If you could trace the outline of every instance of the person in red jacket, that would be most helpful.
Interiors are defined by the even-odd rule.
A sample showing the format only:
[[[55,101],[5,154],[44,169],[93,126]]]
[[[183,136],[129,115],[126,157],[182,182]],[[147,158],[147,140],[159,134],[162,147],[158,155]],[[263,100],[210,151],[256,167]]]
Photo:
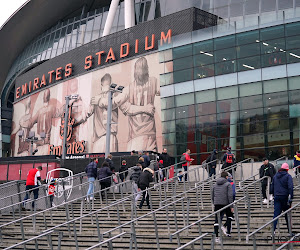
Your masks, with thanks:
[[[34,200],[38,199],[38,190],[39,192],[38,186],[42,185],[41,184],[41,178],[40,171],[42,171],[42,166],[38,166],[37,168],[31,169],[28,173],[26,183],[26,192],[27,190],[24,200],[22,210],[25,210],[25,202],[30,196],[31,192],[33,192],[34,196]],[[33,210],[34,208],[35,202],[33,200],[32,205]]]
[[[184,172],[187,172],[187,168],[189,167],[191,163],[191,162],[195,159],[191,158],[190,157],[191,152],[190,149],[187,149],[185,153],[183,153],[183,156],[185,156],[185,160],[186,162],[182,164],[183,169],[184,167]],[[185,181],[187,181],[188,175],[187,173],[184,174],[185,178]]]

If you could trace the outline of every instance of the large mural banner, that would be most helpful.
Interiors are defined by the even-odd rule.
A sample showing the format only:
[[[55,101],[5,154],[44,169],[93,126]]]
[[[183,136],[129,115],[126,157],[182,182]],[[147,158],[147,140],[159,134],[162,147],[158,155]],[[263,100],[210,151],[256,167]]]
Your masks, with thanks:
[[[108,96],[108,92],[111,84],[115,83],[119,86],[124,86],[122,93],[117,92],[113,94],[111,136],[110,152],[126,152],[134,150],[141,150],[162,151],[162,143],[161,112],[160,97],[159,76],[163,71],[163,64],[159,64],[158,53],[155,53],[88,73],[84,75],[74,78],[34,94],[14,104],[13,125],[11,137],[11,156],[26,156],[30,154],[31,143],[28,139],[30,132],[34,132],[37,140],[33,143],[33,150],[37,150],[36,155],[61,155],[64,126],[65,96],[78,94],[78,98],[70,100],[67,134],[67,154],[96,153],[105,153]]]

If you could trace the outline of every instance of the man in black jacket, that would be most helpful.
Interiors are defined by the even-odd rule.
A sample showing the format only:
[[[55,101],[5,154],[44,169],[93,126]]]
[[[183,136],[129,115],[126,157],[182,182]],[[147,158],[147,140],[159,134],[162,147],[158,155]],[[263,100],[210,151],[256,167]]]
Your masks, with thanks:
[[[146,202],[149,210],[151,208],[149,202],[149,195],[147,189],[149,188],[150,184],[150,182],[153,182],[153,178],[154,172],[153,170],[149,168],[145,168],[141,174],[138,181],[138,188],[140,188],[143,192],[143,197],[140,203],[139,208],[141,209],[146,198]]]
[[[167,177],[167,172],[166,168],[170,166],[171,164],[171,159],[167,152],[167,150],[168,149],[164,148],[162,153],[160,154],[159,159],[160,160],[164,161],[163,162],[162,165],[163,163],[163,173],[164,177],[168,178]]]
[[[93,158],[91,162],[86,166],[85,171],[87,175],[88,179],[89,187],[87,193],[87,200],[93,200],[94,194],[94,184],[95,180],[97,177],[97,168],[98,160],[97,158]]]
[[[263,164],[260,168],[259,172],[260,178],[263,178],[265,176],[267,176],[271,178],[270,183],[272,183],[273,178],[276,173],[276,171],[273,165],[270,163],[269,162],[267,158],[263,158]],[[267,197],[266,191],[268,183],[268,178],[264,178],[262,181],[261,183],[262,187],[263,203],[267,203],[268,202]],[[273,198],[271,194],[270,196],[270,200],[274,199]]]
[[[217,149],[214,149],[210,156],[206,159],[206,163],[210,163],[208,164],[209,170],[209,176],[210,178],[213,174],[215,177],[216,173],[216,169],[217,161],[216,162],[217,157],[216,156],[218,152],[217,153]]]
[[[108,164],[110,169],[114,174],[115,170],[114,164],[112,160],[112,156],[110,153],[105,160]]]

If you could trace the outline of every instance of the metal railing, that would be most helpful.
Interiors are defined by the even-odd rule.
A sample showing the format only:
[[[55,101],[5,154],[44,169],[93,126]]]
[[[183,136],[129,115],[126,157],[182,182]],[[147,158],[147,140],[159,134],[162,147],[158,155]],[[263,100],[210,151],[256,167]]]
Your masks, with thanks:
[[[293,250],[293,244],[295,243],[294,240],[295,239],[297,239],[300,235],[300,233],[297,234],[291,237],[288,241],[283,244],[278,248],[275,250],[280,250],[286,247],[287,246],[288,248],[286,249],[290,249]],[[296,242],[299,243],[299,241]],[[277,244],[279,244],[278,242]]]
[[[200,240],[209,234],[210,233],[205,233],[201,235],[202,236],[197,237],[189,242],[178,248],[175,250],[181,250],[185,248],[190,245],[192,245],[192,249],[194,249],[194,243]],[[203,250],[203,245],[201,245],[201,250]]]

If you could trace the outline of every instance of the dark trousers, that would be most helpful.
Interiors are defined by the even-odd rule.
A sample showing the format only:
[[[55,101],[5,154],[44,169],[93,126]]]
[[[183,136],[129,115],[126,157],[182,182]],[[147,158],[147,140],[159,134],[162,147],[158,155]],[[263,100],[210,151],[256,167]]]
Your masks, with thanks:
[[[50,203],[51,208],[53,205],[54,195],[49,195]]]
[[[234,164],[232,163],[226,163],[226,162],[222,165],[222,169],[228,168]],[[225,171],[230,173],[232,176],[232,169],[228,170],[225,170]],[[236,170],[236,166],[234,169]]]
[[[38,185],[26,185],[26,191],[27,191],[24,199],[23,206],[25,206],[25,202],[28,198],[29,199],[31,192],[33,192],[34,196],[34,200],[38,199],[38,194],[39,190],[38,187],[37,189]],[[32,208],[34,208],[35,203],[33,200],[32,204]],[[33,189],[35,190],[30,190]],[[29,190],[31,191],[28,191]]]
[[[185,181],[187,181],[188,175],[188,173],[186,173],[184,175]],[[187,166],[183,166],[185,173],[187,171]]]
[[[267,193],[266,195],[267,186],[268,184],[267,179],[264,179],[261,184],[262,189],[262,193],[263,199],[267,199]]]
[[[279,215],[283,212],[289,209],[291,207],[287,204],[288,202],[288,196],[275,196],[274,199],[274,216],[273,218],[277,217]],[[289,223],[287,214],[285,214],[285,218],[288,230],[289,232]],[[278,220],[274,221],[274,231],[275,231],[277,226]],[[290,231],[289,233],[291,233]]]
[[[108,190],[107,187],[108,189],[111,185],[111,183],[107,182],[100,182],[100,186],[102,199],[105,197],[105,193],[106,195]],[[104,190],[105,189],[107,190]]]
[[[227,219],[224,225],[226,228],[227,226],[227,233],[230,234],[231,232],[232,225],[232,221],[234,218],[233,213],[232,213],[230,208],[226,208],[220,212],[221,222],[222,223],[223,218],[225,213],[226,213],[226,217]],[[219,225],[218,221],[218,217],[216,213],[215,217],[214,232],[216,236],[217,237],[218,237]],[[214,210],[215,211],[216,211],[226,206],[227,205],[215,205]]]
[[[216,168],[215,167],[213,168],[214,167],[209,167],[209,177],[213,176],[211,175],[216,175]]]
[[[146,200],[146,203],[149,209],[150,209],[149,196],[149,194],[147,190],[147,187],[141,187],[142,192],[143,191],[142,195],[143,193],[143,196],[139,206],[140,210],[141,209],[145,200]]]

